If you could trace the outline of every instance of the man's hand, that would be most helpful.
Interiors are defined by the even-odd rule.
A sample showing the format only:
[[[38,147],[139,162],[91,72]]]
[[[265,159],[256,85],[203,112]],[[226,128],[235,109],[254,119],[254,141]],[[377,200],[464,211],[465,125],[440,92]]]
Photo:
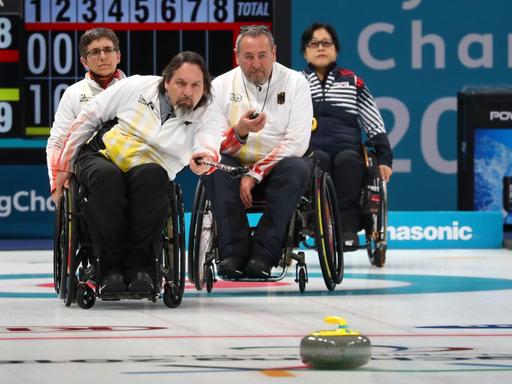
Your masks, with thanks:
[[[56,187],[51,196],[53,201],[58,206],[58,202],[62,196],[64,187],[69,187],[69,180],[72,174],[71,172],[64,171],[60,171],[57,173],[57,177],[55,183],[56,183]]]
[[[251,207],[252,205],[252,190],[255,186],[257,182],[253,177],[249,176],[246,175],[241,178],[240,187],[240,197],[243,204],[246,209]]]
[[[265,126],[266,120],[266,114],[263,112],[255,118],[251,118],[251,115],[257,112],[254,110],[250,110],[243,114],[237,124],[234,128],[236,131],[239,137],[244,138],[251,132],[259,132]]]
[[[210,153],[204,152],[202,152],[200,153],[193,154],[191,159],[189,163],[190,168],[195,174],[200,175],[204,174],[210,171],[211,167],[211,166],[207,165],[203,165],[197,162],[201,159],[207,160],[209,161],[213,161],[213,159]]]
[[[384,181],[389,182],[390,180],[390,178],[393,172],[391,168],[389,166],[385,165],[379,165],[380,173],[381,177]]]

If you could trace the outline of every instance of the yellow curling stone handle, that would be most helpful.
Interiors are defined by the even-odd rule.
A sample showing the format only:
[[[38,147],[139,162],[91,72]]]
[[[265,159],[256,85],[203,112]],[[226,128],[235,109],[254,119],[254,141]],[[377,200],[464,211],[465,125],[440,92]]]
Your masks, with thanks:
[[[360,334],[358,331],[352,330],[348,328],[347,323],[345,319],[337,316],[328,316],[324,318],[325,322],[329,324],[334,324],[338,325],[338,328],[334,330],[323,330],[315,332],[310,335],[314,336],[359,336]]]

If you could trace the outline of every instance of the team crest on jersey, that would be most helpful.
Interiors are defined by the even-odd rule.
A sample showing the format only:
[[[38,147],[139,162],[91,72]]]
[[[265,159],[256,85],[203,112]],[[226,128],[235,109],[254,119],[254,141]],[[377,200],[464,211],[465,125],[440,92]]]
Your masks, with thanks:
[[[92,98],[92,96],[85,94],[80,94],[79,98],[79,102],[81,103],[85,103],[89,102]]]
[[[344,82],[340,82],[334,83],[334,86],[340,88],[348,88],[350,85],[351,84],[347,81],[342,81]]]
[[[139,95],[138,102],[144,105],[148,105],[150,103],[142,96],[144,95]]]
[[[237,93],[230,93],[229,96],[229,100],[235,102],[241,102],[242,100],[242,95]]]

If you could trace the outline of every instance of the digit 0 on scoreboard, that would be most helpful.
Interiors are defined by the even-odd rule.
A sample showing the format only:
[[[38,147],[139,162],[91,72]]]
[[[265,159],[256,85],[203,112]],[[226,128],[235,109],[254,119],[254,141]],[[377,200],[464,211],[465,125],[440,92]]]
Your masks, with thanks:
[[[272,26],[274,0],[245,1],[239,0],[24,0],[24,59],[24,68],[23,106],[25,119],[23,129],[25,136],[44,136],[48,135],[57,106],[64,91],[71,84],[83,78],[85,72],[79,60],[78,45],[80,37],[86,29],[102,26],[113,29],[120,39],[121,61],[119,66],[127,75],[138,74],[160,74],[163,68],[176,53],[187,50],[191,50],[202,54],[213,76],[221,74],[234,66],[233,46],[241,25],[260,24]]]

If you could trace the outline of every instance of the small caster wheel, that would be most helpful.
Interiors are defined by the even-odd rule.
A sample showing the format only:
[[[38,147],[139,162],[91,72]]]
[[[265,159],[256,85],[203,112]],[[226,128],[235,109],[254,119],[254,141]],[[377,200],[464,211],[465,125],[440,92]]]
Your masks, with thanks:
[[[206,274],[205,278],[206,282],[206,289],[208,293],[211,293],[215,281],[214,276],[213,268],[210,265],[206,270]]]
[[[304,293],[305,291],[307,280],[305,269],[304,267],[300,267],[298,271],[298,281],[299,289],[300,293]]]
[[[163,300],[165,305],[169,308],[175,308],[177,307],[181,304],[182,300],[182,296],[179,291],[179,289],[173,284],[175,283],[165,283],[164,286]]]
[[[76,300],[78,282],[77,278],[75,275],[71,275],[67,280],[67,286],[65,287],[64,298],[64,302],[66,307],[68,307]]]
[[[94,304],[96,299],[94,290],[88,286],[86,285],[80,285],[78,288],[76,298],[77,304],[83,309],[87,309],[91,308]]]
[[[386,260],[386,256],[387,244],[382,242],[378,244],[374,254],[374,265],[380,268],[384,266]]]
[[[371,246],[367,248],[369,258],[371,265],[381,268],[384,266],[386,260],[386,256],[387,244],[384,242],[374,242],[373,247]]]

